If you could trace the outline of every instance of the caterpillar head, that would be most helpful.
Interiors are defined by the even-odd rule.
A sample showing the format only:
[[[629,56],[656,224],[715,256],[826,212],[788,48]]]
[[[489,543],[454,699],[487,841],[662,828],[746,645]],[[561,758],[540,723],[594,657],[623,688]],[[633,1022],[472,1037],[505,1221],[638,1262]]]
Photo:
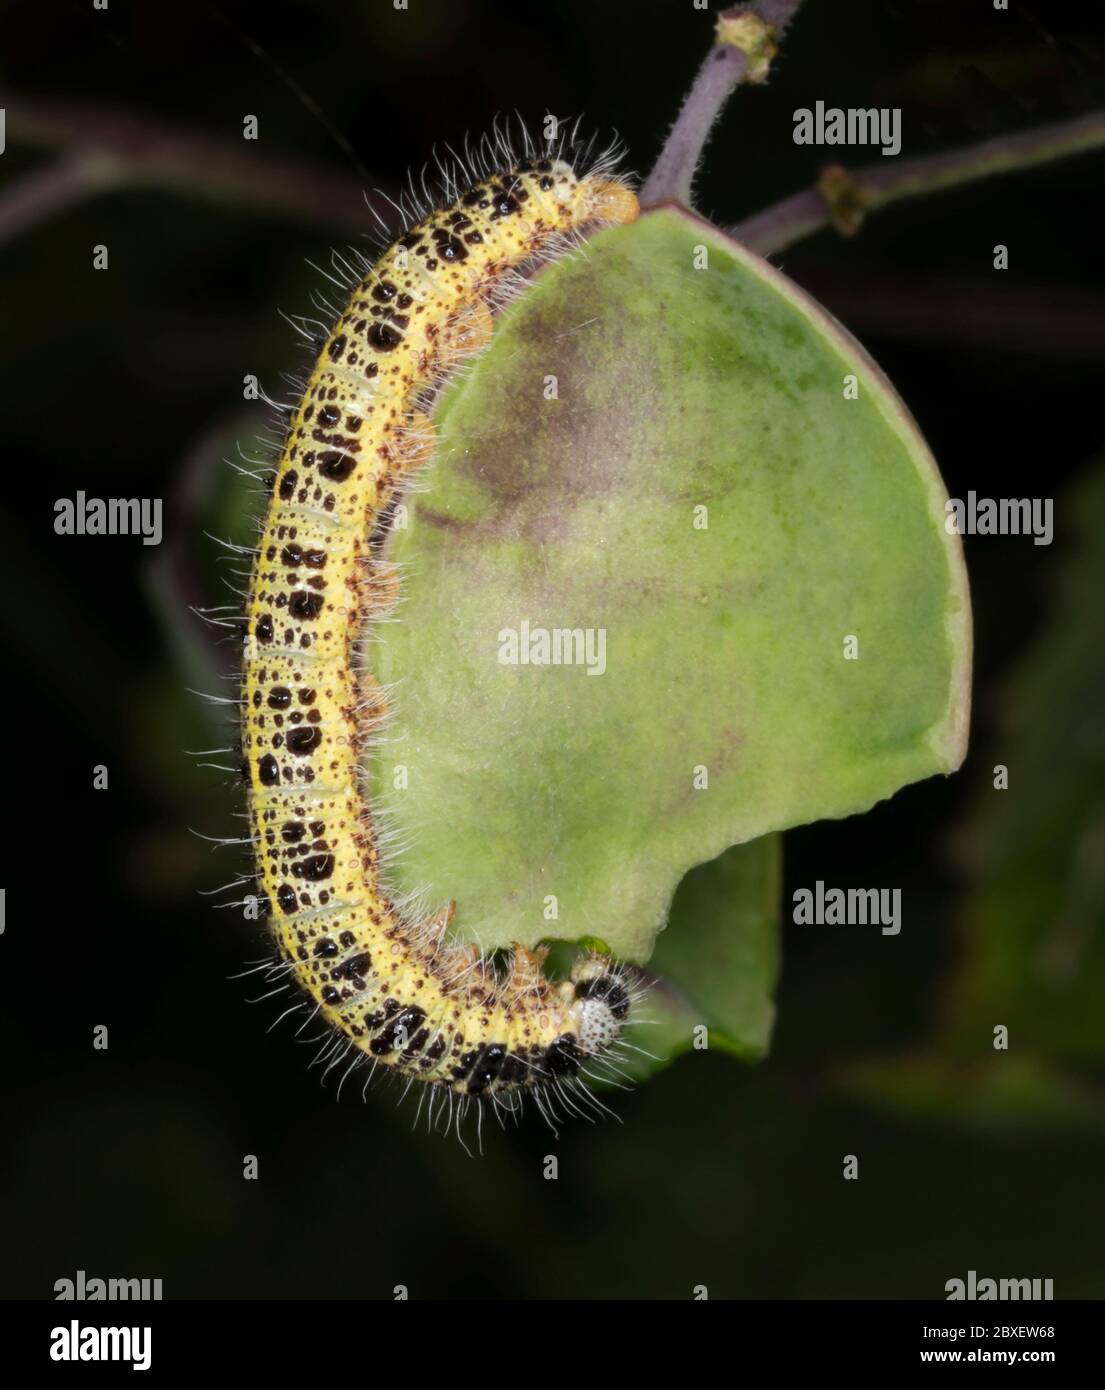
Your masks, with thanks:
[[[581,175],[573,172],[569,165],[557,163],[554,167],[564,169],[564,174],[559,177],[557,187],[565,190],[559,196],[571,202],[574,225],[593,223],[627,223],[635,220],[639,212],[639,203],[635,194],[621,179],[597,172]]]
[[[583,201],[583,213],[582,220],[615,223],[628,223],[634,221],[639,213],[639,203],[636,195],[626,184],[615,178],[591,176],[582,181],[581,193]]]
[[[573,1011],[577,1019],[577,1036],[581,1049],[589,1055],[601,1054],[619,1039],[631,1002],[631,992],[608,956],[589,954],[579,958],[569,974],[574,988]]]
[[[632,190],[619,178],[603,172],[580,173],[565,159],[553,159],[537,163],[530,161],[518,166],[517,173],[531,176],[538,200],[552,199],[568,224],[575,227],[594,222],[631,222],[637,217],[639,210],[638,200]]]

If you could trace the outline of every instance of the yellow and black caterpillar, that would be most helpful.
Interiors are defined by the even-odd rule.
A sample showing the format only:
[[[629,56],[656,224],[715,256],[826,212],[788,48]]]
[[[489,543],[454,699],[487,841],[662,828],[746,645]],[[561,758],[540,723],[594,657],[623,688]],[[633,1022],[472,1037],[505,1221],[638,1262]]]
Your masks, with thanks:
[[[385,694],[355,659],[364,626],[394,597],[394,577],[378,559],[378,541],[405,480],[433,449],[433,429],[425,409],[453,365],[490,339],[493,307],[523,266],[596,226],[634,220],[638,200],[605,160],[582,171],[562,156],[531,153],[453,192],[451,203],[416,222],[369,269],[326,339],[299,402],[290,415],[248,589],[241,732],[251,834],[280,959],[274,964],[307,991],[319,1014],[335,1029],[335,1056],[374,1062],[462,1097],[500,1098],[509,1109],[520,1090],[558,1089],[618,1040],[631,1002],[628,980],[605,955],[583,954],[566,980],[551,983],[541,971],[545,952],[517,948],[499,970],[473,947],[446,943],[447,916],[408,922],[381,884],[381,840],[365,795],[362,768],[365,734],[386,712]]]

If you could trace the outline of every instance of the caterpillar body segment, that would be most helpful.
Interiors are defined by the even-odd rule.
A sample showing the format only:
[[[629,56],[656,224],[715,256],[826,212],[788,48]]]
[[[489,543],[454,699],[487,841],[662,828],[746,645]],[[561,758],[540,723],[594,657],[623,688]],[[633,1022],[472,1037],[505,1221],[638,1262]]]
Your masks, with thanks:
[[[390,898],[382,882],[381,845],[361,773],[368,732],[386,713],[386,694],[354,661],[363,629],[394,597],[394,582],[377,559],[373,542],[410,474],[433,453],[433,428],[425,409],[449,371],[491,339],[493,308],[521,267],[597,224],[630,221],[638,214],[636,196],[603,164],[579,173],[564,159],[525,158],[480,179],[402,234],[359,283],[322,347],[301,400],[290,416],[250,582],[244,659],[243,750],[259,882],[268,903],[282,970],[294,978],[353,1055],[466,1097],[503,1097],[528,1088],[557,1087],[617,1043],[632,997],[627,977],[607,957],[588,952],[566,980],[551,983],[542,972],[544,953],[518,947],[500,971],[473,948],[447,944],[445,916],[414,921]]]

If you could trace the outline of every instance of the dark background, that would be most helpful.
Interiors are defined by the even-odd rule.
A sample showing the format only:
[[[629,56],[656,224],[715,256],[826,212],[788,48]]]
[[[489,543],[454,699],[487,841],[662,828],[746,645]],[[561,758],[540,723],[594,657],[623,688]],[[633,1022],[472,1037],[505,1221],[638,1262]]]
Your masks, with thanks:
[[[233,650],[211,651],[186,605],[217,601],[215,548],[202,531],[243,533],[240,500],[218,462],[264,424],[263,407],[242,402],[242,375],[255,371],[272,394],[302,359],[278,309],[307,313],[329,250],[354,234],[317,183],[297,216],[204,188],[203,160],[172,189],[160,178],[75,202],[0,246],[4,598],[6,807],[0,1185],[0,1291],[11,1297],[49,1297],[55,1280],[76,1274],[162,1277],[166,1297],[388,1297],[399,1282],[415,1296],[685,1297],[700,1283],[715,1297],[937,1297],[956,1275],[1053,1277],[1059,1298],[1105,1293],[1101,1084],[1105,1023],[1076,1049],[1048,1043],[1047,1010],[1064,1011],[1062,991],[1018,997],[1035,1090],[995,1098],[986,1072],[994,1008],[955,1013],[973,953],[971,897],[985,888],[990,768],[1017,757],[1005,744],[1011,672],[1061,620],[1101,610],[1054,594],[1080,508],[1062,500],[1105,445],[1100,389],[1105,336],[1100,187],[1105,155],[1095,154],[877,213],[851,242],[825,232],[778,258],[873,350],[926,432],[953,496],[1057,496],[1057,539],[967,539],[978,643],[972,752],[959,775],[908,788],[864,817],[803,828],[786,836],[787,881],[900,884],[912,917],[892,946],[872,932],[785,929],[775,1047],[760,1067],[694,1053],[616,1104],[624,1124],[570,1127],[555,1141],[536,1117],[470,1159],[454,1141],[409,1132],[413,1110],[385,1091],[335,1098],[286,1031],[265,1032],[277,1009],[242,1002],[262,991],[230,976],[264,952],[251,927],[196,895],[234,875],[240,862],[188,833],[234,834],[240,792],[183,753],[220,742],[188,687]],[[708,43],[712,20],[685,0],[657,3],[434,0],[243,4],[58,2],[5,5],[0,95],[9,124],[0,195],[94,129],[83,102],[126,112],[135,144],[163,125],[217,142],[239,159],[294,160],[355,184],[395,188],[436,142],[483,131],[497,112],[577,114],[626,138],[634,168],[646,172]],[[737,93],[706,159],[698,205],[724,225],[812,182],[823,159],[878,155],[794,147],[792,110],[814,103],[903,107],[904,158],[1105,106],[1105,22],[1091,4],[1017,4],[998,14],[987,0],[807,0],[767,88]],[[53,503],[82,489],[95,496],[165,496],[171,534],[159,552],[135,540],[56,537]],[[319,105],[338,140],[281,77],[281,69]],[[29,133],[29,111],[51,115],[53,136]],[[1011,270],[991,271],[994,243],[1010,244]],[[110,246],[110,271],[91,271],[91,246]],[[240,140],[243,114],[259,116],[261,141]],[[842,1181],[843,1155],[859,1155],[860,1181]],[[92,765],[110,767],[110,790],[92,791]],[[259,1156],[260,1181],[242,1181],[243,1155]],[[110,1050],[92,1051],[94,1025],[110,1027]],[[542,1180],[542,1157],[559,1155],[559,1181]],[[1042,783],[1015,790],[1043,804],[1054,789]]]

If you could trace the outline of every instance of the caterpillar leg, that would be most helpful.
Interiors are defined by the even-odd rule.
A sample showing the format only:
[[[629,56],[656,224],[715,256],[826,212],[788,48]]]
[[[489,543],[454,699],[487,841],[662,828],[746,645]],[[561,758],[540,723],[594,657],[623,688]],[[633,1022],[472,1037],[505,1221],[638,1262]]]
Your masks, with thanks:
[[[451,364],[481,351],[490,343],[494,329],[494,319],[491,311],[484,299],[476,298],[467,304],[449,319],[445,332],[444,352],[451,360]]]
[[[398,437],[396,455],[393,462],[398,473],[397,482],[429,462],[433,455],[437,441],[437,431],[429,415],[419,410],[411,410]]]
[[[543,965],[548,955],[548,948],[540,947],[533,951],[528,950],[518,943],[513,943],[509,970],[504,983],[504,990],[509,995],[520,996],[542,989],[546,983],[543,971]]]

